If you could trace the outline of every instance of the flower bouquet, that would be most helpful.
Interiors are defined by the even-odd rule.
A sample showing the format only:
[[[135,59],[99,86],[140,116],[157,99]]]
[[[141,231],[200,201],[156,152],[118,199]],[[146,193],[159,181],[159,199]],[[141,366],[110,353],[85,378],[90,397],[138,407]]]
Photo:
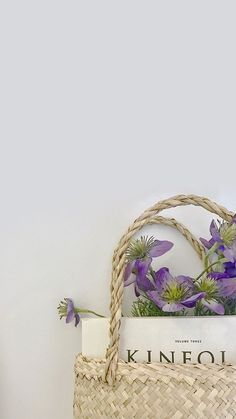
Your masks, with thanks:
[[[152,237],[142,236],[136,240],[132,240],[126,252],[126,265],[124,273],[124,287],[133,285],[135,294],[137,298],[132,305],[131,316],[136,317],[163,316],[188,316],[231,315],[236,314],[236,217],[234,216],[230,222],[223,222],[212,220],[210,227],[210,239],[199,238],[206,250],[204,261],[204,270],[195,278],[183,275],[174,276],[167,267],[161,267],[157,270],[152,267],[153,259],[162,256],[172,248],[174,244],[168,240],[161,241]],[[59,305],[58,309],[61,318],[66,317],[67,324],[75,319],[75,326],[79,324],[81,314],[93,314],[100,317],[104,317],[93,311],[75,307],[71,298],[66,298]]]

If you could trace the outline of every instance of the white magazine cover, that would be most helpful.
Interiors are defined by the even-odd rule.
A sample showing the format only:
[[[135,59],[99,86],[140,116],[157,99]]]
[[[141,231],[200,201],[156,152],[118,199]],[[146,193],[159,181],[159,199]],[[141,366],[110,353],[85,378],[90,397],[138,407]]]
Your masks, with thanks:
[[[150,318],[146,317],[140,318],[122,318],[120,332],[121,336],[120,343],[120,358],[127,362],[137,362],[190,363],[229,363],[236,364],[236,316],[212,316],[208,317],[157,317]],[[109,343],[109,318],[82,319],[82,355],[98,358],[105,358],[106,349]]]

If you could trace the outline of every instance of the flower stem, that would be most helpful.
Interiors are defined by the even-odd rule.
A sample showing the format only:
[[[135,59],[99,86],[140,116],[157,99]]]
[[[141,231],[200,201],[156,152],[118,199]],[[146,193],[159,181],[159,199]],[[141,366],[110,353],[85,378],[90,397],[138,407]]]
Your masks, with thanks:
[[[105,316],[99,314],[94,311],[86,309],[76,308],[75,307],[75,312],[78,313],[83,313],[94,314],[94,315],[99,317],[104,318]]]
[[[218,264],[219,264],[219,261],[218,259],[217,261],[211,264],[205,269],[201,272],[201,274],[194,280],[196,281],[200,279],[209,269]],[[223,263],[228,260],[225,258],[224,258],[220,260],[221,263]]]
[[[195,317],[196,316],[201,316],[202,314],[202,306],[201,302],[198,301],[196,304],[194,312]]]

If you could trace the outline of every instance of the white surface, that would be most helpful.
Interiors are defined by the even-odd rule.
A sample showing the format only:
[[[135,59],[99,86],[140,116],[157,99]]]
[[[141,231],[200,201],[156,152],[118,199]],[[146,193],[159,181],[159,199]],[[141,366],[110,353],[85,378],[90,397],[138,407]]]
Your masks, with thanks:
[[[177,193],[197,193],[210,196],[230,208],[236,208],[235,183],[235,110],[236,105],[235,18],[236,6],[234,1],[180,2],[98,1],[86,2],[38,1],[1,1],[0,9],[1,75],[0,81],[1,141],[0,164],[1,217],[0,252],[1,303],[0,388],[1,419],[72,419],[73,367],[74,356],[80,349],[80,331],[58,321],[56,310],[58,301],[65,296],[72,296],[82,306],[88,306],[108,316],[110,264],[113,248],[131,221],[156,200]],[[176,273],[194,273],[201,267],[189,246],[179,239],[179,245],[159,262],[174,267]],[[197,235],[206,235],[208,219],[203,210],[182,209],[173,213],[181,220],[185,220]],[[153,230],[160,237],[173,238],[173,233],[168,228]]]
[[[137,362],[165,362],[184,363],[208,363],[215,362],[221,364],[224,362],[234,364],[236,364],[236,338],[234,334],[229,334],[228,330],[235,330],[236,322],[236,316],[222,316],[220,317],[197,318],[175,317],[143,318],[122,318],[120,331],[121,335],[119,357],[125,361],[129,361],[129,355]],[[109,318],[99,319],[82,319],[82,354],[89,357],[100,358],[105,358],[106,351],[109,341]]]

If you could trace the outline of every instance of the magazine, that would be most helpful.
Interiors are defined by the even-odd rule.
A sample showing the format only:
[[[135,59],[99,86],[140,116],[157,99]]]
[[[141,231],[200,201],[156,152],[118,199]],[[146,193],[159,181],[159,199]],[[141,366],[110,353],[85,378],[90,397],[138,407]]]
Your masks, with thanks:
[[[187,317],[135,318],[122,318],[120,332],[121,332],[119,357],[126,362],[144,362],[149,363],[153,362],[170,363],[200,363],[204,364],[213,363],[221,364],[226,363],[236,364],[236,335],[234,331],[236,327],[236,316],[212,316],[208,317]],[[105,358],[106,350],[109,343],[109,318],[97,319],[82,319],[82,354],[89,357],[101,358]]]

